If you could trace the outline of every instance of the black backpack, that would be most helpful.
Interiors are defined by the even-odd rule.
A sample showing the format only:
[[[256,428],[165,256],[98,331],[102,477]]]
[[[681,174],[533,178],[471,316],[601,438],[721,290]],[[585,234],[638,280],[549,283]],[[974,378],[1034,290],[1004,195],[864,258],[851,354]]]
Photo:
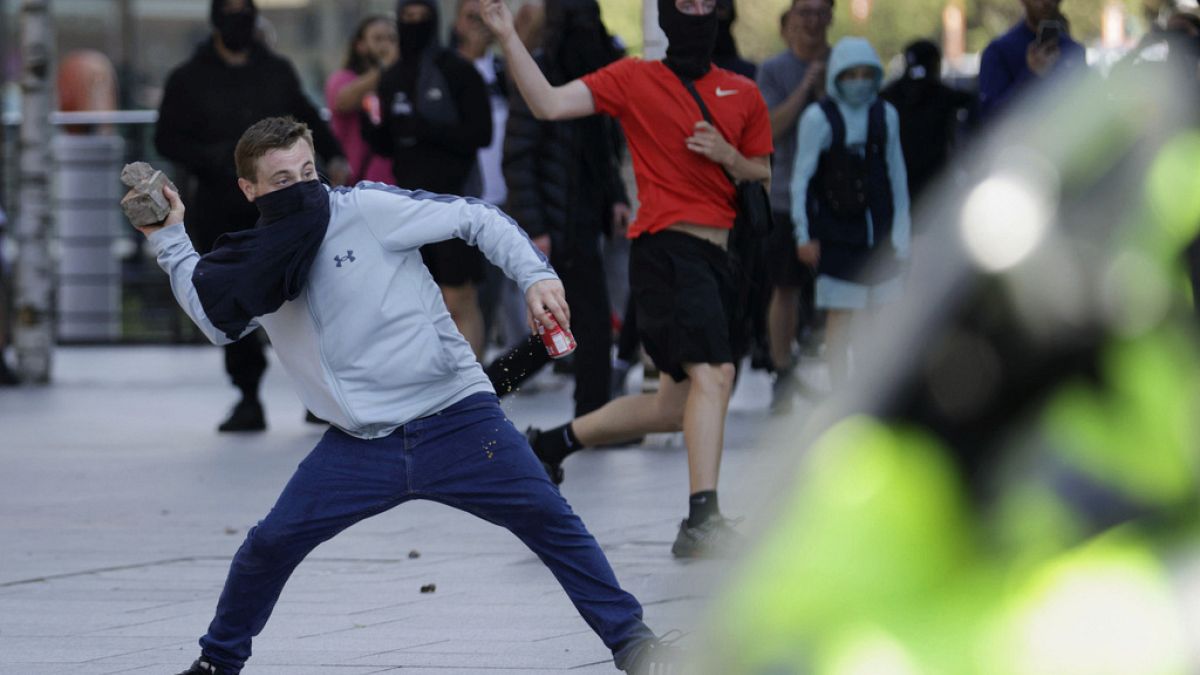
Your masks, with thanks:
[[[883,159],[886,153],[887,131],[883,99],[877,99],[870,108],[865,156],[860,156],[847,148],[845,142],[845,122],[835,102],[827,98],[818,103],[831,127],[833,138],[829,149],[822,153],[810,194],[819,201],[815,208],[826,209],[834,221],[846,224],[855,223],[865,218],[870,199],[868,183],[871,159],[876,158]],[[814,228],[813,238],[860,246],[866,246],[866,230],[861,228],[821,227],[823,218],[814,218],[812,224]]]

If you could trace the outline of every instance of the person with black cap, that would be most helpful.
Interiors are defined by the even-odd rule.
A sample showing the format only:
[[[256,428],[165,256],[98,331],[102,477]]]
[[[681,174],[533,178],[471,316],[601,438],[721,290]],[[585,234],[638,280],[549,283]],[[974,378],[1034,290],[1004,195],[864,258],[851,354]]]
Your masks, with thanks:
[[[943,83],[941,77],[941,53],[937,46],[929,40],[917,40],[906,46],[904,51],[905,69],[903,76],[882,90],[881,97],[892,104],[899,114],[901,144],[905,160],[911,202],[915,204],[924,190],[946,165],[963,127],[970,119],[975,109],[975,97],[969,93],[951,88]]]
[[[727,247],[736,212],[734,181],[768,181],[770,177],[771,130],[765,104],[753,81],[710,64],[717,34],[716,0],[658,0],[659,22],[669,41],[665,61],[622,59],[583,77],[556,85],[548,81],[517,36],[505,0],[484,0],[484,18],[496,35],[522,96],[537,119],[568,120],[600,113],[616,118],[623,127],[633,159],[641,207],[627,235],[632,238],[630,278],[642,343],[661,372],[658,393],[622,397],[561,427],[533,434],[535,451],[556,478],[565,456],[583,447],[612,444],[657,432],[683,431],[688,453],[690,486],[689,515],[682,521],[671,552],[681,558],[721,555],[735,551],[740,537],[719,511],[716,492],[723,442],[725,418],[734,379],[734,357],[743,339]]]
[[[432,0],[398,0],[397,11],[400,56],[396,63],[382,74],[378,88],[382,120],[379,125],[363,124],[363,134],[376,152],[391,158],[395,184],[401,188],[475,197],[482,197],[482,180],[476,153],[492,141],[492,115],[488,91],[475,66],[453,50],[443,46],[438,37],[438,7]],[[456,324],[479,358],[484,349],[484,319],[479,305],[477,287],[485,278],[485,262],[480,252],[460,240],[452,240],[425,247],[422,257],[441,290]]]
[[[198,46],[192,56],[170,73],[165,86],[153,139],[158,152],[195,178],[195,208],[187,230],[197,251],[207,253],[222,234],[253,228],[259,214],[237,190],[233,166],[233,151],[240,134],[252,123],[267,116],[293,115],[313,129],[316,150],[333,182],[343,183],[350,171],[341,146],[304,93],[293,65],[254,38],[258,12],[253,0],[212,0],[210,13],[213,35]],[[242,396],[218,430],[226,433],[265,430],[265,414],[257,393],[267,364],[260,337],[255,333],[225,347],[225,369]]]

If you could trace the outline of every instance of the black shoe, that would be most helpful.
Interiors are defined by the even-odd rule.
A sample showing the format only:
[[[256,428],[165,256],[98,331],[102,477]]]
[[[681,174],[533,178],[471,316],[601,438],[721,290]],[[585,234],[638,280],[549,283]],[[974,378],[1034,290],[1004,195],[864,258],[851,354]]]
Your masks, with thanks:
[[[633,658],[631,664],[624,670],[631,675],[683,675],[683,651],[673,643],[683,634],[679,634],[673,638],[665,636],[648,640]]]
[[[549,461],[543,457],[542,452],[539,447],[542,434],[541,430],[531,426],[526,429],[525,434],[528,441],[535,454],[541,463],[543,468],[552,482],[556,485],[560,485],[564,479],[564,472],[560,461]]]
[[[696,527],[690,527],[686,518],[682,520],[677,537],[671,549],[674,557],[683,559],[704,558],[721,558],[730,557],[739,551],[744,544],[744,537],[733,529],[734,522],[719,515],[714,515]]]
[[[325,425],[329,424],[327,421],[317,416],[312,412],[306,409],[305,421],[306,423],[315,424]]]
[[[222,669],[210,663],[202,657],[193,662],[190,668],[177,675],[225,675],[231,671]]]
[[[218,432],[249,432],[265,430],[266,426],[262,404],[256,399],[249,399],[243,398],[233,409],[228,418],[218,426]]]

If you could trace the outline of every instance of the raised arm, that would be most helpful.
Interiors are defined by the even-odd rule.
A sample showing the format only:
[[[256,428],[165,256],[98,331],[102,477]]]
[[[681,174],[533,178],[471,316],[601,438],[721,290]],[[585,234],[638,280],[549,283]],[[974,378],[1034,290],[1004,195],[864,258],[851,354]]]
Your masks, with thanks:
[[[495,36],[503,52],[509,71],[521,94],[536,118],[546,120],[562,120],[588,116],[597,112],[591,93],[581,80],[575,80],[557,87],[549,83],[516,33],[511,13],[504,0],[482,0],[482,17]]]
[[[234,341],[212,323],[204,309],[192,280],[193,272],[200,258],[194,249],[183,226],[185,208],[179,196],[168,186],[164,186],[163,192],[171,206],[171,211],[162,225],[147,226],[137,228],[143,233],[154,250],[160,267],[168,274],[173,293],[179,305],[211,342],[218,345],[228,344]],[[251,321],[242,335],[243,336],[258,328],[257,321]]]

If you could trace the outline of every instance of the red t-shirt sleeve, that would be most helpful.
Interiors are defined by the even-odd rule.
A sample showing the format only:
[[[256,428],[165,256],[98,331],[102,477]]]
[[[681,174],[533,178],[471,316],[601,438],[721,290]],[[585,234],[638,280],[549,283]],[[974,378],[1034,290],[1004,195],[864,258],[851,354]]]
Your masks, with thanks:
[[[583,76],[581,79],[591,92],[595,108],[598,113],[619,118],[625,110],[630,88],[630,81],[636,68],[641,64],[640,60],[626,57],[612,63],[598,70]]]
[[[772,135],[768,110],[759,90],[755,86],[747,122],[737,145],[739,151],[743,156],[750,158],[768,155],[773,152]]]

